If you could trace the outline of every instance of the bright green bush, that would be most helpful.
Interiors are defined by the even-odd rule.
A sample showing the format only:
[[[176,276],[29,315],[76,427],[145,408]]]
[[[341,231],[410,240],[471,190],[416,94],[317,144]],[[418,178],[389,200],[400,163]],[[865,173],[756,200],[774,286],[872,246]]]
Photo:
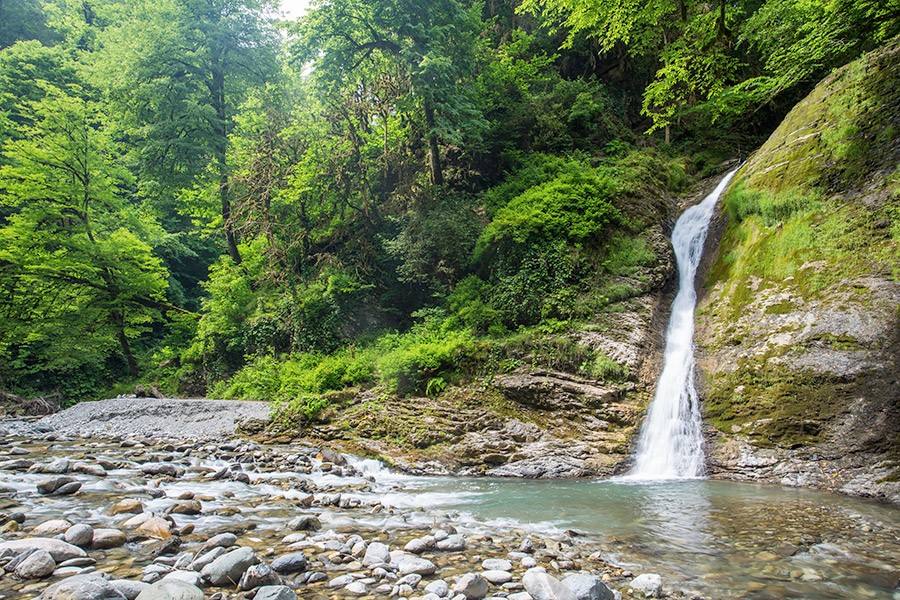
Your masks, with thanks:
[[[500,324],[501,314],[492,304],[493,288],[490,284],[473,275],[461,280],[449,297],[449,306],[453,319],[457,320],[462,325],[480,333],[488,332],[494,326]]]
[[[571,162],[565,171],[551,181],[532,187],[513,199],[504,207],[498,211],[494,219],[485,229],[478,241],[476,253],[482,255],[489,247],[532,244],[544,241],[566,240],[572,242],[580,242],[597,235],[608,225],[620,220],[621,214],[612,202],[621,189],[619,183],[609,173]]]
[[[376,362],[380,381],[389,389],[401,393],[424,393],[431,378],[444,377],[455,370],[454,366],[463,360],[465,356],[474,350],[474,339],[468,330],[453,330],[449,321],[433,317],[415,325],[410,331],[403,334],[393,334],[382,337],[377,344],[380,355]]]

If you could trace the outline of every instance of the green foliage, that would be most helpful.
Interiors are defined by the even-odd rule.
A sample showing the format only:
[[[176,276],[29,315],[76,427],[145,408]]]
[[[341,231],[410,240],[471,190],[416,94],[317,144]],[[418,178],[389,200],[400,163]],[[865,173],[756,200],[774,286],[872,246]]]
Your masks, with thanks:
[[[439,377],[445,378],[455,370],[455,365],[464,361],[466,355],[474,351],[474,339],[469,331],[452,329],[448,321],[440,318],[430,317],[412,327],[406,334],[386,335],[379,339],[377,347],[381,356],[376,363],[380,382],[392,391],[403,394],[425,392],[429,381]]]
[[[619,382],[629,379],[629,370],[627,366],[618,363],[610,358],[602,352],[598,352],[592,361],[584,363],[581,367],[581,371],[590,376],[605,382]]]
[[[583,242],[597,235],[609,224],[619,221],[621,214],[611,201],[622,189],[613,177],[599,169],[593,169],[573,161],[568,164],[563,172],[550,181],[532,187],[513,199],[498,211],[491,223],[487,226],[478,241],[477,253],[483,253],[492,246],[524,245],[544,240],[555,241]]]

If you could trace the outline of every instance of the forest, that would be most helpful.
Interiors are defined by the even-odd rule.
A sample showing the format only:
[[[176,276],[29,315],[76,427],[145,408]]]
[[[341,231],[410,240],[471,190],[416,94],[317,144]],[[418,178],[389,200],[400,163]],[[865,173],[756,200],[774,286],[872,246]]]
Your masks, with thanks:
[[[347,390],[374,388],[387,395],[437,395],[449,386],[540,358],[601,379],[628,379],[627,369],[606,356],[546,343],[547,334],[581,329],[657,283],[651,226],[671,221],[671,199],[730,160],[746,158],[825,74],[900,34],[899,0],[340,0],[313,2],[304,18],[287,21],[269,0],[0,0],[0,390],[23,397],[55,395],[65,404],[131,392],[139,383],[172,395],[275,400],[297,419],[312,418]]]

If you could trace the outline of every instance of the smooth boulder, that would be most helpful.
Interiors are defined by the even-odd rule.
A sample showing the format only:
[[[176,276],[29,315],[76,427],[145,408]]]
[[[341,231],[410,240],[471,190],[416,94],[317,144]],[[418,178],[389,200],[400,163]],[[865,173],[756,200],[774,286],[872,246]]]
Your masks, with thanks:
[[[463,575],[453,587],[453,591],[457,594],[461,594],[465,596],[467,600],[480,600],[487,596],[489,588],[488,581],[479,575],[470,573]]]
[[[127,598],[107,580],[97,574],[89,574],[85,575],[75,575],[53,584],[44,590],[38,598],[42,600],[127,600]]]
[[[253,565],[258,564],[260,560],[251,547],[242,547],[231,551],[219,557],[202,569],[201,573],[213,586],[228,586],[237,585],[246,570]]]
[[[136,600],[204,600],[204,594],[202,590],[195,586],[180,580],[172,579],[164,579],[151,585],[139,593]]]
[[[615,600],[615,593],[597,576],[586,573],[576,573],[567,576],[562,580],[562,584],[569,588],[574,594],[577,600]]]
[[[15,567],[14,573],[18,578],[27,580],[47,577],[53,573],[56,568],[56,563],[48,551],[42,550],[36,550],[30,554]]]
[[[522,582],[527,592],[531,595],[534,600],[576,600],[575,594],[569,588],[553,577],[542,570],[536,569],[531,569],[523,576]]]
[[[61,540],[50,538],[26,538],[4,542],[0,543],[0,554],[6,550],[10,550],[17,554],[33,549],[46,551],[52,556],[53,560],[59,563],[76,558],[83,558],[87,557],[87,553],[78,547]]]
[[[283,585],[270,585],[258,588],[253,600],[297,600],[298,598],[297,594],[290,587]]]

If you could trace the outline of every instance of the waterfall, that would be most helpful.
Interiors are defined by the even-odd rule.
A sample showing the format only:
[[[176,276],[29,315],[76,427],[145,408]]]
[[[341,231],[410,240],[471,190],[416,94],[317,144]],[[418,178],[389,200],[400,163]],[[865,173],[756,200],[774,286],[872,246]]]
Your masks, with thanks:
[[[649,480],[703,477],[705,469],[699,403],[694,383],[695,368],[693,347],[694,315],[696,303],[695,276],[701,258],[709,224],[717,201],[737,169],[724,177],[714,190],[700,203],[687,209],[678,220],[672,233],[672,241],[679,277],[678,291],[672,307],[666,334],[664,365],[658,381],[655,395],[642,428],[635,455],[635,463],[627,478]]]

